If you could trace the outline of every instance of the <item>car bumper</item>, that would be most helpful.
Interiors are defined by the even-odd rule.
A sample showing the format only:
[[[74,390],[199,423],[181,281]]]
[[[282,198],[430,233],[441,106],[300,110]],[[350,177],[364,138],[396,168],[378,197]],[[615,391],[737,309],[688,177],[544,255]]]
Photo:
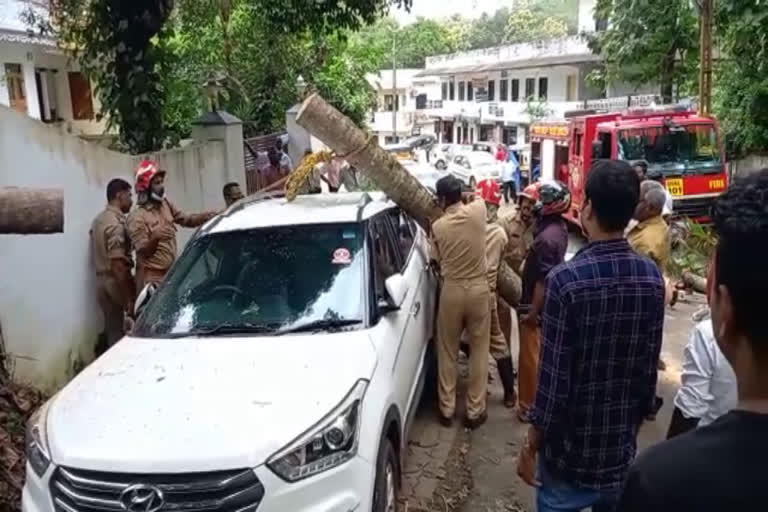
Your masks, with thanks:
[[[345,464],[309,478],[293,483],[285,482],[265,466],[258,467],[255,471],[265,490],[264,496],[257,508],[257,512],[283,511],[302,512],[346,512],[352,510],[370,510],[372,506],[372,498],[375,474],[375,468],[366,460],[358,456]],[[50,467],[40,479],[28,467],[26,480],[22,496],[22,512],[56,512],[49,490],[49,482],[54,468]]]

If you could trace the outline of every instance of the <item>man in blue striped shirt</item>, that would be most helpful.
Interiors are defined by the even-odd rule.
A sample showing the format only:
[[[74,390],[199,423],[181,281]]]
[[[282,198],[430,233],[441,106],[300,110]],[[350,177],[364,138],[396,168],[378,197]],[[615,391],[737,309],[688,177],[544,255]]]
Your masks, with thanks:
[[[590,507],[596,512],[613,510],[635,453],[638,428],[652,407],[657,377],[657,364],[661,347],[664,316],[664,280],[654,262],[632,250],[622,235],[638,204],[639,184],[638,176],[626,162],[602,160],[595,163],[588,173],[580,218],[590,242],[572,260],[554,268],[546,278],[546,297],[543,311],[539,378],[535,403],[530,412],[531,425],[520,456],[519,474],[529,484],[538,486],[537,501],[539,512],[580,510]]]

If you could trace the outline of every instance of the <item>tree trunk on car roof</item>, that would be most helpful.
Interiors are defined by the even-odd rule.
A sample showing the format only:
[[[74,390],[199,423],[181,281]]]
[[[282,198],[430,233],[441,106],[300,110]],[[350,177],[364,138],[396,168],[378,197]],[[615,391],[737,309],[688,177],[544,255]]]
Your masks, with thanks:
[[[329,104],[317,94],[313,94],[305,100],[297,115],[297,122],[326,144],[338,155],[343,157],[352,165],[364,173],[389,197],[412,216],[426,229],[431,223],[442,215],[442,211],[429,191],[419,183],[415,177],[404,169],[394,157],[377,145],[375,138],[371,138],[352,121]]]
[[[337,154],[364,173],[390,198],[420,223],[427,230],[443,213],[432,194],[390,154],[376,144],[375,140],[317,94],[313,94],[304,101],[297,115],[296,122],[328,146]],[[499,273],[498,290],[503,299],[511,306],[517,306],[521,296],[520,278],[504,263]]]
[[[62,233],[64,226],[64,198],[62,189],[39,189],[8,187],[0,188],[0,234],[41,234]]]

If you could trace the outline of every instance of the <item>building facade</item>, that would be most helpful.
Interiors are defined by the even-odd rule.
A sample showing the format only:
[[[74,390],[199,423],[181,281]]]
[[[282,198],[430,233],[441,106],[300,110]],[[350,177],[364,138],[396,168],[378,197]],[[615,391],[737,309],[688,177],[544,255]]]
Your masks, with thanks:
[[[31,33],[22,20],[22,13],[31,5],[17,0],[0,0],[0,103],[42,122],[60,126],[70,133],[87,135],[104,133],[105,123],[95,120],[99,105],[93,94],[90,82],[80,71],[75,62],[58,48],[55,40]]]
[[[576,35],[552,40],[517,44],[429,57],[426,60],[426,68],[414,76],[416,80],[425,77],[434,77],[439,81],[440,93],[438,102],[434,102],[428,113],[436,122],[436,132],[441,142],[466,144],[482,141],[503,143],[512,146],[529,142],[528,128],[531,123],[539,119],[563,117],[568,111],[607,106],[628,106],[634,102],[631,96],[653,96],[658,94],[658,86],[652,84],[638,88],[620,84],[610,84],[604,89],[599,89],[590,84],[587,76],[600,66],[600,57],[592,53],[585,38]],[[595,0],[582,0],[579,4],[579,32],[602,30],[603,24],[594,17]]]
[[[378,74],[368,75],[368,81],[377,93],[377,108],[370,114],[369,127],[378,138],[380,145],[395,143],[414,135],[436,134],[437,121],[429,112],[443,104],[440,98],[440,78],[423,74],[424,69],[397,69],[394,75],[392,69],[381,70]]]

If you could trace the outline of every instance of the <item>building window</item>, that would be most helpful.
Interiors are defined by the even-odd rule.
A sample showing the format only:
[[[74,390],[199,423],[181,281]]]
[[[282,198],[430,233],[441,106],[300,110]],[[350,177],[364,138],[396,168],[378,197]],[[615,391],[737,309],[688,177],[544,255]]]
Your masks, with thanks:
[[[25,87],[21,64],[6,63],[4,67],[5,71],[4,73],[9,97],[9,106],[16,111],[26,114],[27,110]]]
[[[461,82],[458,82],[458,100],[460,101],[464,101],[465,99],[465,84],[463,81],[459,81]]]
[[[511,82],[511,101],[516,102],[520,101],[520,84],[519,79],[512,79]]]
[[[488,83],[488,101],[495,101],[495,81],[491,80]]]
[[[508,101],[508,93],[509,81],[503,78],[500,82],[500,96],[499,101],[503,102]]]
[[[548,77],[540,77],[538,87],[539,85],[539,94],[538,96],[540,100],[547,100],[548,96]]]
[[[454,101],[455,99],[455,82],[450,80],[449,85],[449,97],[450,101]]]
[[[577,75],[568,75],[566,85],[566,101],[577,101]]]
[[[444,101],[448,99],[448,83],[446,82],[442,82],[442,100],[444,100]]]
[[[474,94],[473,85],[471,81],[467,81],[467,100],[469,101],[473,101],[474,99]]]
[[[525,98],[526,100],[535,96],[535,79],[533,78],[527,78],[525,81]]]
[[[405,109],[407,105],[406,95],[404,94],[400,96],[400,101],[398,105],[398,110],[403,109]]]
[[[492,140],[495,131],[495,127],[486,125],[481,125],[479,133],[479,141],[483,142],[487,142]]]
[[[385,144],[395,144],[399,142],[399,138],[396,136],[385,136],[384,140]]]
[[[90,83],[83,73],[77,72],[69,72],[68,76],[72,106],[73,120],[92,120],[94,117],[94,111],[93,107]]]
[[[38,102],[40,109],[40,117],[43,122],[55,122],[60,120],[60,114],[58,106],[58,97],[56,83],[58,71],[38,67],[35,71],[35,78],[38,98]]]

